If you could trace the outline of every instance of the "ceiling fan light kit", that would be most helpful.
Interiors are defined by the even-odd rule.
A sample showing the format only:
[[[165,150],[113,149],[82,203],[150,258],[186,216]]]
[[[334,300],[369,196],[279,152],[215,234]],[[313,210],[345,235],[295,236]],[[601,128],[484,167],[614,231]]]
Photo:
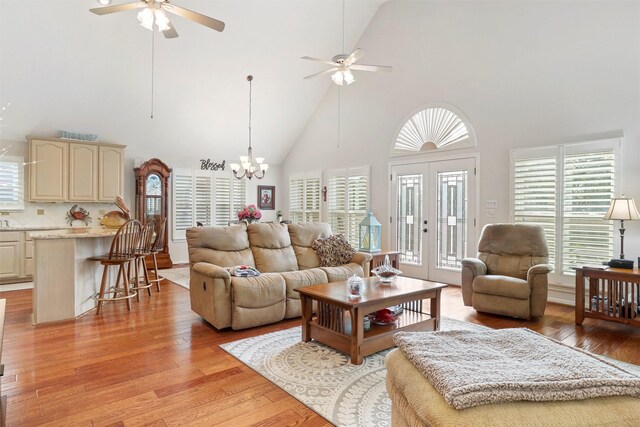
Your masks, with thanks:
[[[154,23],[159,30],[167,38],[179,37],[166,13],[168,12],[177,15],[220,32],[224,30],[225,26],[224,22],[172,4],[167,0],[141,0],[136,2],[90,9],[91,12],[98,15],[102,15],[134,9],[143,9],[137,14],[137,18],[141,26],[153,32]],[[99,4],[107,5],[111,3],[111,0],[98,0]]]
[[[264,158],[260,157],[254,158],[252,153],[251,134],[251,104],[252,84],[253,76],[250,75],[246,78],[249,83],[249,144],[247,156],[239,156],[240,163],[232,163],[230,164],[234,177],[238,179],[242,179],[244,178],[251,179],[255,177],[258,179],[263,179],[270,165],[264,163]]]

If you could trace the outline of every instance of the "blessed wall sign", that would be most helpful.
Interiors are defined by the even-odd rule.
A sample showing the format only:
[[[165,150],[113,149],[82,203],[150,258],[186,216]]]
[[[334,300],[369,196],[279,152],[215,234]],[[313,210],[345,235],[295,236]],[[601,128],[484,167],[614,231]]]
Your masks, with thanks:
[[[201,170],[210,170],[215,171],[220,170],[224,171],[226,162],[226,159],[219,163],[213,162],[209,159],[201,159]]]

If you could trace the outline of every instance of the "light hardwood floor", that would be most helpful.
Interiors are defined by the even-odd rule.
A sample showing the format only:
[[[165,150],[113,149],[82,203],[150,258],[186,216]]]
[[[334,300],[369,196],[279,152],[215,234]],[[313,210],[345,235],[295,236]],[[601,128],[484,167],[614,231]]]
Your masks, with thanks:
[[[8,426],[125,426],[221,425],[237,427],[247,425],[276,426],[294,425],[315,426],[331,425],[328,422],[219,348],[218,344],[299,325],[299,318],[245,331],[216,330],[190,310],[188,290],[164,281],[161,293],[154,292],[151,298],[143,294],[139,303],[134,302],[130,314],[123,303],[106,305],[100,317],[91,312],[78,320],[31,326],[31,290],[3,292],[0,297],[8,299],[3,354],[5,374],[2,380],[2,393],[8,396]],[[543,320],[526,322],[478,313],[463,305],[459,288],[451,287],[444,291],[442,315],[496,328],[525,326],[572,345],[640,365],[640,330],[623,325],[586,319],[582,327],[574,325],[573,308],[550,303]]]

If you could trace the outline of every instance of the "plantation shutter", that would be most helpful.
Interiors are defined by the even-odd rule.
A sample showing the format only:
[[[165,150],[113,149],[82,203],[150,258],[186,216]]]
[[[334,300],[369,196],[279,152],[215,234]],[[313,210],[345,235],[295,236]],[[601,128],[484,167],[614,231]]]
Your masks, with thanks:
[[[348,212],[347,216],[348,222],[348,230],[347,239],[354,248],[358,248],[359,244],[359,225],[365,217],[367,213],[367,207],[368,181],[366,175],[357,175],[348,177],[348,191],[347,202]]]
[[[0,210],[24,210],[23,175],[23,158],[5,156],[0,159]]]
[[[226,226],[231,218],[232,217],[231,200],[231,177],[215,176],[215,217],[216,219],[215,226]]]
[[[321,199],[321,180],[317,173],[312,173],[313,176],[303,175],[290,177],[289,182],[289,219],[294,223],[305,222],[316,222],[320,221]]]
[[[548,157],[515,160],[513,175],[514,197],[514,222],[521,223],[537,224],[543,227],[549,250],[549,263],[555,264],[556,243],[555,239],[556,215],[556,156]]]
[[[614,195],[615,173],[615,154],[613,150],[606,151],[570,154],[564,155],[564,224],[562,232],[562,240],[563,270],[568,273],[573,266],[581,266],[586,263],[600,263],[613,257],[613,226],[611,221],[606,221],[602,219],[608,209],[611,199]]]
[[[231,219],[237,220],[237,212],[243,209],[246,205],[246,179],[239,180],[235,178],[232,178],[232,194]]]
[[[174,207],[173,228],[173,239],[186,239],[185,230],[193,225],[193,179],[191,170],[175,170],[173,176],[173,203]]]
[[[210,174],[202,176],[195,176],[194,185],[195,183],[195,204],[194,208],[195,214],[195,219],[196,223],[199,222],[204,226],[211,226],[212,224],[212,186],[212,178]]]
[[[347,238],[347,217],[345,207],[346,207],[347,191],[347,179],[343,176],[334,176],[329,179],[328,192],[328,220],[331,226],[332,232],[335,234],[343,234]]]
[[[359,225],[366,215],[368,206],[368,183],[369,179],[368,168],[364,167],[360,168],[329,171],[327,173],[328,190],[327,199],[327,220],[330,224],[334,234],[343,234],[347,240],[353,247],[357,248],[359,244]]]

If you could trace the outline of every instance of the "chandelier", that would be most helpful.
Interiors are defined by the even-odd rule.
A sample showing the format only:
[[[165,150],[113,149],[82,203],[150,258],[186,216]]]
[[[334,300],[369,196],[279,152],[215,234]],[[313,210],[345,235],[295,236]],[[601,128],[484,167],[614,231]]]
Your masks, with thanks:
[[[247,156],[240,156],[240,164],[236,163],[231,163],[230,166],[233,172],[234,176],[238,179],[246,178],[251,179],[255,176],[258,179],[262,179],[270,166],[264,162],[264,158],[258,157],[254,158],[252,153],[251,136],[251,97],[253,76],[250,75],[246,78],[249,83],[249,144]]]

